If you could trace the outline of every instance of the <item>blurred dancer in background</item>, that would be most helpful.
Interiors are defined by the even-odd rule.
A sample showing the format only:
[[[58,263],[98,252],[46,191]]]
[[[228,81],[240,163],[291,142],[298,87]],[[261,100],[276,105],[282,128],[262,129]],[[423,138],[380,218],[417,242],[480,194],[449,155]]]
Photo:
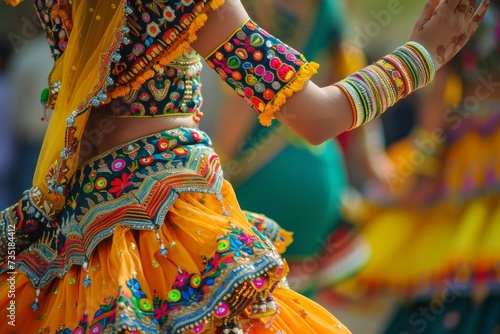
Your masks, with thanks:
[[[17,155],[15,171],[16,184],[14,190],[15,196],[20,196],[25,189],[29,188],[47,125],[46,116],[43,107],[40,103],[40,93],[47,85],[47,79],[53,62],[47,50],[47,44],[45,35],[41,34],[19,49],[9,66],[9,84],[12,90],[12,97],[16,102],[12,106],[14,116],[13,121],[16,137]]]
[[[12,97],[8,78],[7,69],[11,54],[11,50],[8,45],[2,43],[0,46],[0,101],[3,101],[0,105],[0,115],[1,119],[0,126],[0,207],[5,207],[14,200],[16,196],[13,192],[15,183],[12,177],[13,176],[15,160],[15,134],[11,125],[14,117],[13,108],[14,103]]]
[[[219,159],[207,135],[197,128],[201,115],[200,76],[201,56],[236,92],[253,104],[263,125],[270,125],[275,116],[312,144],[327,141],[339,133],[363,125],[407,95],[433,81],[435,72],[454,56],[475,31],[490,3],[484,0],[478,10],[467,0],[430,1],[410,35],[409,42],[367,67],[330,86],[319,87],[309,80],[319,66],[265,31],[250,19],[241,2],[207,1],[35,1],[35,7],[48,38],[55,65],[41,99],[52,112],[32,185],[18,202],[0,213],[0,315],[4,320],[14,314],[14,320],[0,322],[0,333],[16,330],[21,333],[45,332],[198,333],[346,333],[350,332],[326,309],[290,289],[284,280],[289,268],[279,254],[290,240],[284,239],[275,223],[260,219],[251,222],[241,210],[231,185],[223,177]],[[15,322],[16,311],[32,320]],[[445,43],[451,44],[444,57],[439,46]],[[459,43],[453,40],[456,33],[462,36]],[[21,0],[7,0],[14,6]]]
[[[341,290],[347,289],[351,297],[356,296],[365,302],[367,296],[393,295],[414,298],[414,303],[401,308],[387,329],[385,333],[497,333],[500,327],[500,153],[500,20],[500,1],[493,1],[491,11],[487,14],[480,30],[454,61],[441,71],[432,85],[422,92],[417,123],[408,138],[392,146],[388,152],[397,167],[385,185],[387,195],[369,204],[370,219],[364,223],[363,234],[369,242],[373,257],[354,279],[340,286]]]

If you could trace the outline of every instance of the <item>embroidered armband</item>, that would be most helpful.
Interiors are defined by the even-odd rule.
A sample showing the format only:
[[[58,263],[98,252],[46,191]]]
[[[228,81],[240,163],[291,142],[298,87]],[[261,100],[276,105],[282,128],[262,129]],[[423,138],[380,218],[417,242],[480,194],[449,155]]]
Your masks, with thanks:
[[[304,84],[312,75],[316,73],[319,65],[313,62],[309,63],[304,56],[268,33],[250,19],[225,42],[210,55],[206,59],[209,66],[216,70],[221,78],[242,97],[260,114],[259,118],[262,125],[269,126],[273,120],[274,115],[293,93],[301,90]]]

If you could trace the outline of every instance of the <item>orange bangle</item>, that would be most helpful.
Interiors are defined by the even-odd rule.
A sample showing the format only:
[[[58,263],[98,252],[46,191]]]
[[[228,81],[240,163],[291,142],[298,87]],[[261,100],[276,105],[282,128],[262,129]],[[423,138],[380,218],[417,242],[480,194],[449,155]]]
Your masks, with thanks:
[[[357,121],[356,105],[355,104],[351,96],[347,90],[342,86],[335,83],[336,84],[331,85],[339,88],[342,90],[349,101],[349,103],[350,103],[353,116],[353,122],[351,126],[348,130],[351,130],[356,127]]]

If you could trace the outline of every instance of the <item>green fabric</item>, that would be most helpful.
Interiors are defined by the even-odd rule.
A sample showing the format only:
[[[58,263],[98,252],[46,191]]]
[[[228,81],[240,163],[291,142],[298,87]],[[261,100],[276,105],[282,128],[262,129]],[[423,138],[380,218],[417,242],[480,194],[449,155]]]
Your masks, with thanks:
[[[340,216],[341,197],[347,186],[346,173],[341,152],[337,144],[332,140],[318,147],[311,147],[302,142],[298,144],[289,144],[272,160],[243,183],[235,188],[236,194],[242,208],[247,210],[265,214],[278,222],[283,228],[294,232],[294,241],[284,256],[301,257],[318,254],[326,238],[333,230],[337,226]]]
[[[244,0],[243,2],[249,14],[257,23],[262,25],[266,30],[291,46],[295,47],[306,56],[307,60],[315,60],[318,55],[322,52],[331,50],[340,44],[345,32],[345,21],[344,16],[345,10],[342,1],[334,0],[318,0],[316,6],[314,1],[309,5],[317,7],[311,10],[311,14],[308,20],[302,20],[293,9],[290,9],[279,2],[264,0]],[[304,39],[304,31],[310,30],[309,35]]]
[[[340,215],[341,197],[347,187],[347,178],[343,157],[339,148],[334,140],[316,147],[311,146],[292,134],[284,139],[280,122],[274,122],[270,129],[257,125],[235,158],[242,163],[250,162],[267,153],[273,157],[267,164],[252,171],[251,176],[239,184],[230,179],[233,184],[241,207],[247,210],[264,214],[275,220],[284,228],[294,233],[294,241],[285,254],[288,258],[301,258],[318,254],[325,245],[324,241],[339,223]],[[338,46],[342,39],[344,24],[342,2],[334,0],[320,0],[315,9],[311,9],[311,14],[307,22],[301,22],[299,16],[281,3],[268,2],[264,0],[246,0],[244,3],[252,17],[258,21],[267,17],[261,6],[267,6],[267,10],[273,13],[272,22],[263,22],[264,27],[284,41],[298,47],[309,60],[313,60],[322,52],[328,52]],[[304,25],[310,27],[310,36],[304,36]],[[298,41],[302,41],[304,45],[296,45]],[[273,145],[267,144],[272,139]]]
[[[465,297],[466,292],[458,292],[455,296],[450,294],[448,298],[440,298],[439,296],[431,300],[427,300],[419,301],[401,308],[399,310],[385,331],[386,334],[495,334],[500,333],[500,295],[494,294],[481,303],[474,303],[471,298]]]
[[[325,47],[333,46],[337,46],[341,43],[344,33],[345,27],[343,3],[341,1],[329,0],[323,0],[317,9],[315,25],[311,35],[312,35],[305,47],[303,53],[307,59],[314,60],[320,52],[324,51]]]

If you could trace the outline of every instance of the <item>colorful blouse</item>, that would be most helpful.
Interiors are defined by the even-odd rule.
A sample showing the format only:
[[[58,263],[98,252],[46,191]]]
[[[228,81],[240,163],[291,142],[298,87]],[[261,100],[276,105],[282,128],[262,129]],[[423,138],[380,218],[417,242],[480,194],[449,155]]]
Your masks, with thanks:
[[[176,115],[189,116],[199,121],[201,101],[199,74],[199,57],[190,47],[197,31],[207,19],[206,12],[217,9],[224,0],[204,0],[160,1],[154,0],[132,1],[111,1],[109,11],[123,10],[123,22],[111,39],[118,44],[106,46],[106,52],[100,54],[100,60],[98,84],[85,93],[86,97],[75,110],[69,112],[64,124],[58,124],[64,131],[65,146],[43,178],[44,185],[35,184],[18,203],[0,214],[0,273],[7,270],[6,256],[11,235],[14,240],[17,254],[21,254],[30,246],[42,240],[45,232],[54,229],[60,219],[59,213],[72,202],[70,196],[74,190],[77,153],[84,126],[77,126],[77,120],[88,112],[105,112],[115,116],[150,117]],[[288,96],[301,89],[302,85],[316,70],[317,64],[309,63],[300,53],[269,34],[250,19],[207,57],[207,61],[231,87],[260,113],[262,124],[269,124]],[[71,33],[82,27],[72,25],[76,1],[62,0],[36,0],[35,4],[56,63],[65,57],[72,46]],[[65,82],[57,81],[51,74],[47,108],[55,107],[57,112],[58,97],[64,88]],[[65,257],[64,250],[58,249],[55,243],[43,244],[45,254],[57,254],[59,259]],[[98,233],[105,235],[110,227],[102,227]],[[63,270],[59,275],[69,268],[69,263],[61,263]],[[92,19],[100,20],[99,14],[95,13]],[[84,8],[92,14],[94,8]],[[131,228],[144,229],[144,226],[135,226]],[[89,226],[83,226],[82,234]],[[36,276],[45,276],[41,271]],[[120,10],[117,4],[124,5]]]

